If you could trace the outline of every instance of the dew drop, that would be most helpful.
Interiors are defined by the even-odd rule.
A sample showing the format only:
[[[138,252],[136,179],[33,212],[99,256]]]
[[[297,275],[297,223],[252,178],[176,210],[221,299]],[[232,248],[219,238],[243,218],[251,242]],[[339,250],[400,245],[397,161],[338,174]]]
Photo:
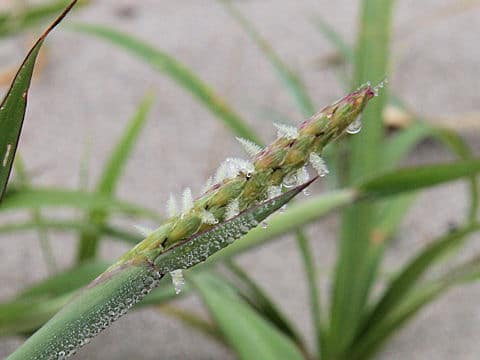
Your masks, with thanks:
[[[359,116],[349,125],[346,131],[349,134],[356,134],[360,132],[362,128],[362,121],[361,116]]]
[[[284,177],[283,182],[284,183],[282,183],[285,188],[291,188],[297,185],[297,178],[296,173],[294,173]]]
[[[306,188],[301,192],[305,195],[303,196],[309,196],[310,195],[310,191]]]
[[[268,227],[268,222],[267,221],[263,221],[261,224],[261,226],[263,229],[267,229]]]

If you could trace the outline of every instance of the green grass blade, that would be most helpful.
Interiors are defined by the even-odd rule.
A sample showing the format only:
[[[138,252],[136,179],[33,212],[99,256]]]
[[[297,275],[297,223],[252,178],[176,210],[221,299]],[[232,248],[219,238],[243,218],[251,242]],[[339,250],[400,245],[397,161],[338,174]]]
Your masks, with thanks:
[[[115,192],[119,181],[132,151],[145,124],[154,100],[153,96],[150,94],[143,99],[136,112],[128,124],[123,134],[111,154],[102,172],[99,183],[97,187],[97,192],[110,198]],[[92,259],[96,256],[97,251],[100,238],[97,231],[87,232],[80,233],[79,245],[77,255],[77,261],[81,262]],[[100,209],[94,209],[88,213],[87,222],[95,224],[98,228],[104,225],[108,217],[108,212]]]
[[[102,261],[97,261],[93,262],[87,262],[81,265],[54,275],[43,281],[19,293],[17,297],[19,298],[34,297],[39,297],[43,298],[48,297],[53,297],[66,294],[70,292],[75,291],[93,281],[96,277],[107,269],[109,265],[109,263]]]
[[[223,334],[219,330],[217,326],[211,323],[211,321],[206,320],[192,311],[190,311],[165,304],[167,305],[161,305],[157,307],[160,312],[181,321],[186,325],[193,329],[198,331],[214,340],[220,344],[225,346],[227,345],[224,338]]]
[[[435,300],[454,286],[477,280],[480,278],[480,258],[477,256],[471,260],[452,269],[435,280],[423,283],[414,290],[408,298],[404,300],[402,304],[371,331],[353,345],[348,355],[350,359],[358,360],[370,358],[375,355],[388,338],[392,336],[394,332],[399,330],[403,325],[428,304]]]
[[[382,196],[393,195],[404,192],[412,191],[428,187],[474,175],[480,171],[480,159],[473,159],[471,160],[463,160],[454,162],[420,166],[406,168],[394,171],[378,176],[371,180],[367,180],[357,187],[362,192],[364,192],[370,196]]]
[[[422,122],[418,121],[411,126],[386,141],[384,145],[384,151],[382,152],[381,167],[382,170],[388,170],[392,169],[422,141],[433,135],[432,129]]]
[[[251,22],[236,9],[231,0],[217,0],[224,5],[228,12],[242,27],[245,31],[256,44],[258,46],[277,74],[279,78],[288,90],[303,115],[309,117],[315,112],[315,108],[313,104],[312,100],[308,94],[306,87],[299,76],[285,64],[272,47],[264,38],[263,39]]]
[[[308,241],[309,240],[302,235],[297,233],[297,241],[305,272],[308,285],[310,309],[312,322],[313,322],[313,327],[315,331],[316,349],[317,356],[320,357],[321,351],[324,345],[325,335],[324,327],[322,321],[322,310],[318,284],[317,268],[316,268],[312,250]]]
[[[146,258],[135,252],[129,252],[121,258],[119,263],[105,272],[72,300],[7,359],[21,359],[57,357],[72,354],[79,348],[125,313],[134,305],[140,301],[155,287],[165,274],[177,269],[187,269],[201,262],[242,236],[284,205],[314,180],[243,212],[236,217],[181,242],[152,259]]]
[[[0,37],[10,36],[19,32],[43,23],[64,10],[71,1],[69,0],[56,0],[54,1],[50,1],[46,3],[34,4],[30,4],[20,11],[10,12],[5,11],[0,13]],[[79,0],[77,7],[85,6],[89,1],[83,1]]]
[[[221,98],[206,84],[189,69],[185,66],[169,55],[129,35],[98,25],[75,24],[74,30],[102,39],[127,51],[143,60],[149,64],[155,69],[167,75],[178,84],[190,93],[215,115],[223,121],[225,125],[231,129],[240,136],[259,143],[259,139],[256,137],[254,132],[241,117],[232,110],[226,102]]]
[[[332,294],[328,340],[323,353],[327,359],[336,357],[348,347],[360,322],[368,298],[371,285],[376,273],[377,263],[371,261],[371,252],[370,233],[375,220],[376,210],[372,203],[363,202],[345,210],[343,217],[339,253],[335,271],[335,277]],[[355,59],[355,86],[370,81],[378,82],[385,78],[388,71],[389,42],[393,1],[387,0],[362,0],[361,23]],[[386,94],[383,90],[377,100],[363,112],[363,130],[352,139],[350,148],[349,167],[347,177],[349,183],[358,183],[363,179],[377,173],[380,161],[383,132],[382,113],[387,100]]]
[[[302,338],[299,333],[270,297],[243,269],[232,261],[227,261],[228,268],[234,277],[233,281],[225,280],[236,290],[240,297],[259,313],[260,315],[271,323],[280,331],[294,342],[300,348],[306,351],[306,347]]]
[[[242,238],[242,241],[233,244],[220,253],[209,259],[209,262],[212,262],[238,255],[244,252],[264,244],[268,241],[275,238],[280,235],[293,231],[302,226],[310,223],[329,213],[353,202],[356,198],[356,192],[349,189],[332,192],[326,195],[319,195],[301,203],[290,205],[288,209],[284,213],[273,216],[269,221],[268,227],[265,229],[256,228]]]
[[[435,134],[438,140],[439,140],[453,152],[457,154],[460,158],[465,159],[472,159],[473,155],[469,147],[461,137],[456,133],[448,129],[436,128],[435,130]],[[469,201],[470,199],[470,206],[468,212],[468,217],[470,222],[475,222],[477,218],[480,199],[479,189],[478,185],[477,176],[472,175],[469,180],[470,194]]]
[[[153,104],[154,99],[153,94],[147,94],[139,105],[134,115],[128,124],[122,136],[117,143],[109,157],[103,169],[99,183],[97,187],[97,191],[104,194],[111,195],[115,193],[119,181],[123,173],[128,160],[139,137],[141,132],[144,127]]]
[[[247,304],[243,303],[233,289],[224,282],[206,273],[194,277],[194,283],[207,307],[224,335],[229,343],[238,355],[240,359],[260,359],[269,360],[286,359],[299,360],[303,359],[302,355],[290,339],[283,334],[260,316],[250,307]]]
[[[47,29],[40,37],[27,55],[19,69],[5,97],[0,105],[0,143],[0,203],[2,200],[10,174],[18,144],[25,115],[27,102],[27,97],[37,56],[43,43],[48,35],[64,18],[76,3],[75,0],[63,12]]]
[[[42,215],[40,210],[34,208],[31,212],[30,216],[33,222],[38,225],[36,228],[38,238],[42,252],[44,258],[48,269],[50,273],[55,273],[57,270],[57,266],[56,262],[50,242],[49,236],[46,228],[42,226],[44,219]],[[29,176],[26,170],[22,159],[19,154],[18,154],[14,162],[14,167],[16,176],[18,180],[17,183],[21,188],[25,188],[30,185],[30,181]]]
[[[45,230],[53,230],[57,231],[78,233],[84,231],[97,231],[100,236],[108,236],[114,240],[120,240],[128,243],[134,245],[143,239],[136,233],[131,232],[118,228],[107,225],[98,228],[84,222],[80,222],[76,220],[52,220],[43,218],[41,222],[35,221],[29,221],[17,223],[13,223],[5,224],[0,226],[0,235],[15,233],[23,231],[28,231],[41,229]]]
[[[19,191],[12,190],[7,193],[0,207],[0,212],[12,210],[48,208],[67,208],[71,207],[77,209],[102,209],[120,214],[142,216],[159,221],[160,217],[156,211],[148,209],[100,194],[75,190],[40,188],[31,188]]]
[[[463,244],[466,236],[480,229],[478,225],[474,226],[469,226],[444,236],[434,241],[417,255],[398,275],[389,286],[379,301],[374,307],[365,321],[363,329],[360,333],[365,334],[391,313],[405,298],[416,285],[425,273],[447,253]]]
[[[313,19],[313,23],[316,27],[324,36],[334,47],[337,52],[341,55],[346,62],[351,63],[355,63],[355,54],[350,45],[346,43],[346,42],[335,29],[319,16],[315,16]]]

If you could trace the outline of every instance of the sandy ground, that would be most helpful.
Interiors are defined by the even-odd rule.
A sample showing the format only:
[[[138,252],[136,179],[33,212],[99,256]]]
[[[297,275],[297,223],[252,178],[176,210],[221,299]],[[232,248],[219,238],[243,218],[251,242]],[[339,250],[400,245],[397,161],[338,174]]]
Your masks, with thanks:
[[[74,187],[78,185],[79,163],[90,142],[92,183],[96,178],[106,157],[143,95],[151,88],[157,93],[152,115],[128,166],[119,190],[120,197],[162,210],[169,192],[179,193],[187,184],[197,191],[219,162],[227,156],[241,154],[240,148],[221,124],[186,93],[166,78],[130,56],[107,44],[67,30],[58,29],[48,42],[47,63],[32,87],[27,119],[20,148],[28,167],[34,171],[36,184]],[[88,8],[74,14],[71,19],[111,25],[144,39],[173,55],[189,66],[226,98],[265,139],[273,139],[271,120],[276,113],[299,122],[301,117],[288,95],[257,48],[216,2],[207,0],[152,1],[105,0],[96,2]],[[480,7],[456,12],[453,0],[398,0],[395,18],[394,57],[391,86],[414,110],[432,117],[471,113],[480,110],[479,63]],[[319,65],[322,58],[332,54],[333,48],[311,23],[312,16],[321,16],[350,41],[354,40],[358,10],[356,1],[295,0],[238,0],[239,7],[252,20],[285,60],[301,73],[316,104],[320,107],[339,97],[343,92],[333,71]],[[396,336],[379,358],[384,359],[476,359],[480,350],[480,310],[478,303],[480,284],[457,288],[430,306]],[[77,359],[234,359],[230,352],[155,310],[140,310],[122,319],[79,353]],[[300,261],[293,241],[287,237],[239,259],[270,293],[304,333],[311,334],[305,284]],[[467,202],[464,183],[456,183],[423,193],[402,227],[400,236],[388,250],[384,269],[389,272],[398,267],[430,239],[446,230],[449,223],[461,221]],[[6,300],[19,290],[46,276],[47,271],[34,233],[0,238],[0,300]],[[312,236],[316,259],[324,274],[333,266],[338,218],[332,216],[307,230]],[[74,237],[63,234],[52,234],[56,257],[65,268],[74,257]],[[24,49],[24,38],[2,42],[0,46],[0,62],[6,66],[16,64]],[[427,143],[415,151],[410,162],[431,162],[451,158],[440,147]],[[118,256],[126,248],[108,240],[101,248],[106,259]],[[21,343],[22,339],[0,339],[0,357],[6,356]],[[478,126],[464,132],[478,155],[480,148]],[[181,300],[182,306],[197,309],[202,307],[196,298]],[[474,239],[465,252],[466,256],[477,249]],[[328,289],[327,276],[323,276],[323,288]],[[315,186],[314,193],[322,191],[322,186]]]

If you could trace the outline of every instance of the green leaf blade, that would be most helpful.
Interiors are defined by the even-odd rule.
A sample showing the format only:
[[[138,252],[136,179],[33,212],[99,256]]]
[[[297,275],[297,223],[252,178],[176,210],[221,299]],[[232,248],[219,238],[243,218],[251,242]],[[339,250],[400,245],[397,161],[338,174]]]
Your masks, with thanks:
[[[298,360],[303,359],[302,355],[291,341],[256,313],[236,296],[234,290],[225,283],[205,273],[194,277],[194,282],[209,310],[215,319],[228,341],[241,359],[249,360],[255,358],[269,360],[285,359]]]
[[[122,136],[115,147],[105,165],[97,188],[98,193],[110,197],[115,193],[117,186],[131,153],[146,122],[154,100],[153,95],[149,94],[141,102],[135,114],[129,122]],[[96,255],[100,239],[98,231],[83,231],[80,235],[77,257],[78,262],[81,262],[93,259]],[[87,216],[88,222],[98,227],[104,226],[108,216],[108,211],[100,209],[92,209]]]
[[[28,93],[35,64],[37,57],[43,43],[48,35],[63,19],[78,1],[74,0],[63,12],[47,29],[40,37],[27,55],[19,69],[4,99],[0,105],[0,143],[0,202],[2,201],[10,175],[24,120],[26,110]]]
[[[147,295],[167,273],[179,269],[187,269],[205,260],[213,254],[224,248],[256,226],[262,221],[285,204],[315,180],[315,178],[310,181],[266,202],[244,211],[236,217],[215,226],[211,229],[187,239],[160,254],[153,260],[137,257],[134,251],[128,259],[124,255],[119,262],[102,274],[80,293],[8,358],[8,360],[57,357],[74,351],[111,324]]]

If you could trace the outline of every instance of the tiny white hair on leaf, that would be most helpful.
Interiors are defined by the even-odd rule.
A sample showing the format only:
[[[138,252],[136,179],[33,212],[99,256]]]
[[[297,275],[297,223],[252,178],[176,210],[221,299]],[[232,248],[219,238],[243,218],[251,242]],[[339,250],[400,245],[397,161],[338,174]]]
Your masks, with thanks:
[[[173,194],[170,194],[169,198],[167,201],[166,208],[167,216],[170,217],[177,215],[177,204],[175,198]]]
[[[323,177],[330,173],[329,172],[328,168],[324,160],[317,154],[313,152],[312,152],[309,157],[309,161],[312,166],[317,172],[320,177]]]
[[[297,170],[296,175],[297,186],[299,186],[305,183],[310,179],[310,175],[308,172],[307,168],[304,166]]]
[[[214,184],[214,180],[213,177],[209,177],[206,182],[202,189],[202,193],[206,193]]]
[[[280,137],[285,137],[289,139],[295,139],[299,136],[298,130],[296,127],[283,124],[275,123],[272,124],[278,129],[277,136]]]
[[[170,273],[175,292],[178,296],[182,290],[185,284],[185,280],[183,274],[183,269],[179,269],[175,270],[170,272]]]
[[[228,220],[233,218],[239,214],[239,200],[237,199],[233,199],[235,200],[232,200],[227,204],[225,214],[225,219]]]
[[[134,228],[143,236],[148,237],[154,230],[142,225],[136,224],[135,223]]]
[[[263,150],[262,147],[247,139],[239,137],[236,137],[236,139],[242,146],[247,154],[253,157],[260,153]]]
[[[184,191],[182,197],[182,209],[183,213],[185,213],[189,211],[193,208],[194,203],[193,202],[193,198],[191,189],[187,187]]]
[[[268,198],[269,200],[279,196],[282,194],[282,187],[280,186],[270,186],[267,191],[268,193]]]
[[[201,211],[200,216],[202,223],[206,224],[213,225],[217,224],[219,222],[212,213],[204,209]]]

